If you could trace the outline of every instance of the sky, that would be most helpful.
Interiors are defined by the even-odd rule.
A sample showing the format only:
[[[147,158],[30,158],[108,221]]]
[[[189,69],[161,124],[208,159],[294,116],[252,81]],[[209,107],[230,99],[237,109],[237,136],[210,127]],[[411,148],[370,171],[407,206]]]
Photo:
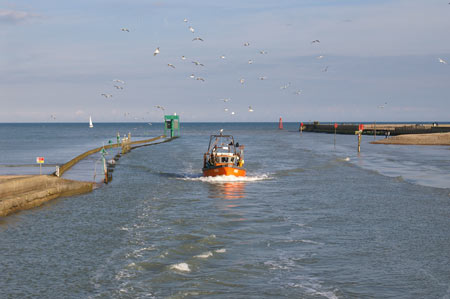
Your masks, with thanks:
[[[91,115],[94,122],[159,122],[164,114],[178,113],[182,122],[259,122],[283,120],[297,122],[320,121],[353,122],[450,121],[450,6],[447,0],[279,0],[234,0],[226,1],[204,0],[126,0],[83,0],[71,1],[49,0],[0,1],[0,122],[87,122]],[[205,66],[197,66],[191,61],[198,61]],[[152,55],[158,46],[161,53]],[[199,36],[205,41],[192,41]],[[112,94],[109,99],[100,94]],[[112,81],[122,79],[124,84]],[[196,30],[190,33],[189,25]],[[449,64],[439,63],[440,58]]]

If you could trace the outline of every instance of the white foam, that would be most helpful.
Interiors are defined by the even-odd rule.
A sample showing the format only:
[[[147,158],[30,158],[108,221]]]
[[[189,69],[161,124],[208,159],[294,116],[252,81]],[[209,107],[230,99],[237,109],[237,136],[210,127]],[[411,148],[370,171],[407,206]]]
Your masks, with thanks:
[[[227,251],[225,250],[227,249],[224,248],[220,249],[214,250],[214,252],[219,253],[224,253]]]
[[[210,257],[213,256],[213,253],[209,251],[195,256],[193,257],[199,258],[203,258],[205,259]]]
[[[205,177],[201,176],[197,177],[188,177],[180,178],[181,180],[192,181],[200,181],[210,183],[214,183],[235,182],[252,182],[270,179],[269,175],[265,174],[261,174],[263,175],[250,176],[240,177],[232,176],[228,176],[222,175],[224,176]]]
[[[188,267],[190,266],[186,263],[180,263],[176,264],[170,266],[171,269],[183,272],[189,272],[192,270]]]

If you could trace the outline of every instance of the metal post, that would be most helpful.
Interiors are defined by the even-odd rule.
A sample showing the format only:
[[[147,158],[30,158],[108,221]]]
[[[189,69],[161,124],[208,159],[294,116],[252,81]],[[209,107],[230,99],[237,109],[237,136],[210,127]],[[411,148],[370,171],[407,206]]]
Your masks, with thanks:
[[[336,126],[334,126],[334,149],[336,149]]]
[[[358,134],[358,153],[360,153],[361,145],[361,130]]]
[[[42,163],[38,164],[40,165],[40,175],[42,175]]]
[[[376,138],[376,121],[374,121],[374,141]]]

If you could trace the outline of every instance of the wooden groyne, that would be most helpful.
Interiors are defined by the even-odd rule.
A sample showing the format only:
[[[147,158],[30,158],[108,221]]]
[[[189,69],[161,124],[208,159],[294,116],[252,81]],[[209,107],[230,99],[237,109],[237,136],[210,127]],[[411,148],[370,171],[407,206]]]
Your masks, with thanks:
[[[424,124],[373,124],[364,124],[364,129],[362,134],[367,135],[380,135],[384,136],[387,135],[391,136],[407,134],[418,134],[441,133],[450,132],[450,125]],[[343,134],[349,134],[354,135],[359,129],[359,124],[351,123],[336,123],[337,125],[336,129],[333,123],[320,124],[318,121],[313,123],[307,123],[303,124],[302,131],[305,132],[330,133]]]

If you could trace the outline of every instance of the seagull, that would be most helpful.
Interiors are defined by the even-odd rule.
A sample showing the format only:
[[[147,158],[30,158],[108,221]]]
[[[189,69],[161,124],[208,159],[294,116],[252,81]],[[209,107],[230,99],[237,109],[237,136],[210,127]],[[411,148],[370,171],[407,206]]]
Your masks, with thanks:
[[[192,79],[196,78],[195,77],[194,73],[193,75],[192,73],[189,77]]]
[[[197,66],[203,66],[205,65],[197,61],[192,61],[192,63],[193,63]]]
[[[314,40],[310,43],[312,44],[316,43],[320,43],[320,40],[316,39],[317,40]]]
[[[329,67],[330,66],[326,66],[322,71],[323,72],[327,72]]]
[[[265,55],[263,54],[267,54],[267,52],[263,50],[260,50],[259,53]]]
[[[228,108],[224,108],[224,111],[227,112],[228,112]]]
[[[195,32],[195,29],[191,26],[189,26],[189,30],[193,33]]]
[[[201,77],[198,77],[195,79],[203,82],[205,81],[205,79]]]
[[[299,95],[302,93],[302,90],[298,90],[294,92],[294,94]]]
[[[246,42],[242,45],[247,46],[251,45],[250,44],[249,42]]]
[[[290,85],[292,83],[288,82],[290,83],[284,85],[279,88],[281,89],[287,89]]]
[[[115,79],[111,81],[115,82],[120,83],[122,84],[126,84],[125,83],[123,80],[117,79]]]
[[[183,22],[184,21],[186,24],[188,22],[187,18],[184,18]]]
[[[222,59],[226,59],[226,56],[225,55],[221,55],[220,58]]]
[[[220,134],[222,134],[224,130],[222,129],[220,129],[219,133],[220,131]]]
[[[260,79],[258,80],[264,80],[268,78],[266,76],[262,76],[258,78]]]
[[[175,70],[175,66],[172,64],[168,63],[167,65],[170,67],[174,68]]]
[[[244,84],[245,80],[244,78],[241,78],[240,81],[241,84]]]
[[[186,60],[186,57],[185,56],[181,56],[182,61],[183,60]]]
[[[440,58],[438,58],[440,63],[445,64],[446,64],[448,63],[444,60]],[[449,4],[450,4],[450,3],[449,2]]]
[[[236,112],[231,112],[231,115],[234,115],[235,113]]]
[[[223,99],[219,99],[222,101],[227,102],[231,99],[230,98],[227,98]]]
[[[194,41],[198,40],[203,42],[204,40],[203,39],[199,37],[195,37],[192,41]]]
[[[49,117],[53,120],[56,120],[56,116],[52,115]]]
[[[323,59],[325,57],[322,55],[315,57],[318,59]]]
[[[114,85],[115,88],[119,90],[123,90],[123,87],[122,86]]]
[[[248,64],[252,64],[253,62],[253,60],[248,60]]]
[[[250,112],[254,112],[254,111],[251,106],[249,106],[248,111]]]
[[[155,56],[160,53],[159,47],[157,47],[154,52],[153,55]]]
[[[106,98],[110,98],[113,96],[110,94],[102,93],[101,95],[105,97]]]
[[[158,109],[162,109],[160,110],[165,111],[165,108],[163,106],[159,105],[155,105],[154,107]]]
[[[121,28],[121,31],[126,32],[130,32],[129,29],[125,28]]]

